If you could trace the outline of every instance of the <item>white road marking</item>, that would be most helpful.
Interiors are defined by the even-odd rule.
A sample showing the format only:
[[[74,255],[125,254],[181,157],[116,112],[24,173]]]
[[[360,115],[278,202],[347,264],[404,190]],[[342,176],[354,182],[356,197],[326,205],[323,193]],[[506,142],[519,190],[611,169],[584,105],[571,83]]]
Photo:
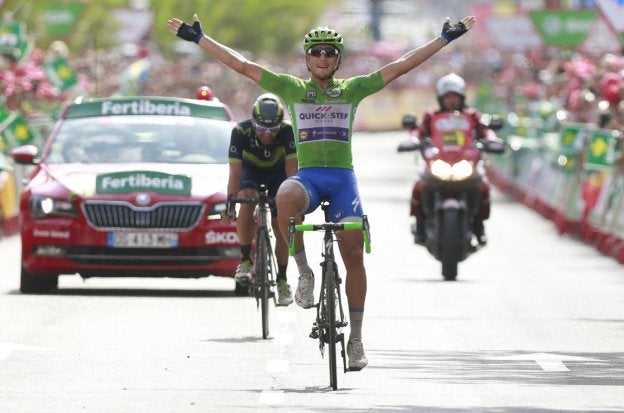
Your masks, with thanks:
[[[49,349],[45,348],[27,345],[23,345],[14,343],[0,343],[0,361],[4,360],[11,356],[15,351],[54,351]]]
[[[276,314],[277,318],[277,322],[280,324],[292,324],[296,319],[296,313],[293,311],[277,311]]]
[[[292,344],[294,339],[293,334],[289,333],[279,333],[275,335],[274,342],[276,345],[283,346],[287,346]]]
[[[562,361],[604,361],[597,359],[548,353],[534,353],[532,354],[518,355],[514,356],[498,357],[493,359],[502,360],[529,361],[535,361],[544,371],[553,372],[564,372],[569,370]]]
[[[283,404],[284,398],[284,392],[277,390],[278,391],[272,390],[263,390],[260,395],[259,400],[259,404],[272,405]]]
[[[291,310],[283,311],[279,310],[274,313],[276,316],[276,329],[277,333],[274,334],[274,344],[278,346],[279,350],[279,358],[271,359],[267,360],[266,371],[271,374],[282,374],[288,372],[289,366],[289,359],[281,358],[286,348],[293,343],[293,334],[288,330],[291,330],[291,326],[296,320],[297,314]],[[284,392],[281,390],[275,390],[271,389],[262,391],[259,397],[259,405],[282,405],[284,402]]]
[[[289,361],[285,359],[269,359],[266,366],[266,370],[271,373],[284,373],[288,371],[289,365]]]

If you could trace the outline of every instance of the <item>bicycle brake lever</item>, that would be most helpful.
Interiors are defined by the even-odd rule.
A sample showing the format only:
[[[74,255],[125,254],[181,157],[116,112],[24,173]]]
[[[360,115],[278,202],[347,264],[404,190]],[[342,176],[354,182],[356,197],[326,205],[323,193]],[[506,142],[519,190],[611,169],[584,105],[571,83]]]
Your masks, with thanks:
[[[370,225],[367,218],[367,215],[363,215],[362,218],[362,223],[364,235],[365,250],[367,254],[371,252],[370,241]]]
[[[294,256],[295,252],[295,220],[292,216],[289,221],[289,227],[288,231],[289,237],[289,247],[288,251],[290,256]]]

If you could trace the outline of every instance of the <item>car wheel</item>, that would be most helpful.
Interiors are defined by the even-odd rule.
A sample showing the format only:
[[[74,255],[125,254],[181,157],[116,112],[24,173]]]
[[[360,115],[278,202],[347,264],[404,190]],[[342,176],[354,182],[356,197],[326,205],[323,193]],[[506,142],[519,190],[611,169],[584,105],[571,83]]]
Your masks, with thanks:
[[[34,275],[27,272],[24,267],[21,268],[20,287],[20,291],[23,293],[46,293],[58,288],[58,275]]]
[[[234,292],[236,296],[248,296],[249,294],[249,286],[244,286],[240,284],[237,282],[235,282],[235,288]]]

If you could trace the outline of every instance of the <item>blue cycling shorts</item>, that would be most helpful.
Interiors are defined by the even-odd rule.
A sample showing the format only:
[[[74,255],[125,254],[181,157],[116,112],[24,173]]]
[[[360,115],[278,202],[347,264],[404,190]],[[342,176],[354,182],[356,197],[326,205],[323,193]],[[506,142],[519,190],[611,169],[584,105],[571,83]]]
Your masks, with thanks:
[[[317,209],[322,200],[326,199],[330,200],[329,216],[332,221],[337,223],[343,221],[360,221],[363,214],[363,209],[357,186],[357,180],[353,170],[344,168],[324,168],[311,167],[300,169],[296,175],[287,179],[296,182],[304,188],[308,196],[307,205],[304,214],[308,214]]]

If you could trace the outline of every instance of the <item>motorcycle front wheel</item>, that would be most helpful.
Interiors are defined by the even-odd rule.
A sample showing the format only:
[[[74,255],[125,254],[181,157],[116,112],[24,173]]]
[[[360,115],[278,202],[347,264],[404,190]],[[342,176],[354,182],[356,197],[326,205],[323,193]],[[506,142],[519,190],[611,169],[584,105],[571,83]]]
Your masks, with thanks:
[[[447,281],[452,281],[456,280],[458,269],[459,256],[461,239],[460,235],[461,231],[460,211],[456,209],[445,209],[441,217],[440,239],[441,251],[440,258],[442,265],[442,276]]]

